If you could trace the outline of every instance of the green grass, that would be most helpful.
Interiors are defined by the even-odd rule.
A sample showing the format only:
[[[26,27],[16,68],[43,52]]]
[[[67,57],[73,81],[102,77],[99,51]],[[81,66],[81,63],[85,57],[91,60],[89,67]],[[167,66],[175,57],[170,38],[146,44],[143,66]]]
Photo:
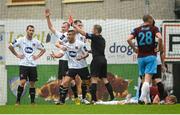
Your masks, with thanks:
[[[29,105],[24,105],[16,106],[12,105],[0,106],[0,114],[40,114],[86,114],[84,113],[91,114],[175,114],[180,113],[180,104],[176,104],[178,105],[33,105],[35,106]]]

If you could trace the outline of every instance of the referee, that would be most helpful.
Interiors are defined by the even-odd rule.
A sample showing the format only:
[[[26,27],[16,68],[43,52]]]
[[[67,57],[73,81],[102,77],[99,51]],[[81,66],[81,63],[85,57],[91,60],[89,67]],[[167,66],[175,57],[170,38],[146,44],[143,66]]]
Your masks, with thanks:
[[[92,54],[93,58],[90,66],[91,76],[91,82],[90,91],[92,98],[92,103],[96,102],[97,100],[96,95],[98,79],[99,77],[104,82],[107,89],[110,95],[110,100],[114,100],[114,96],[112,87],[108,80],[107,79],[107,61],[105,55],[105,39],[101,36],[102,28],[100,25],[94,25],[93,28],[92,34],[84,32],[84,31],[74,24],[73,23],[73,27],[80,33],[84,36],[86,36],[86,38],[91,40],[91,46]]]

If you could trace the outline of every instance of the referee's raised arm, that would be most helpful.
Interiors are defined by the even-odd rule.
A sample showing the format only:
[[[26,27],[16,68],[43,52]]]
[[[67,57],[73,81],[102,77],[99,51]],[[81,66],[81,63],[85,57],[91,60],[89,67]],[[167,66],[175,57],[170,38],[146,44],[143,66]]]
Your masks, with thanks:
[[[73,23],[72,25],[81,35],[86,36],[86,32],[78,27],[78,26]]]

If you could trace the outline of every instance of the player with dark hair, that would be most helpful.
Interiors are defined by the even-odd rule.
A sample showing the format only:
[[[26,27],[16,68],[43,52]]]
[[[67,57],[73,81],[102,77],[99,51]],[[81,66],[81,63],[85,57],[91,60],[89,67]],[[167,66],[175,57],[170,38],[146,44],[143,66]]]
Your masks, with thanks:
[[[86,41],[85,36],[84,36],[81,34],[74,28],[74,30],[76,33],[76,39],[77,39],[85,43],[86,43]],[[74,20],[74,24],[80,28],[81,29],[83,29],[83,24],[81,20]]]
[[[96,94],[97,88],[98,78],[102,79],[105,84],[106,87],[110,95],[110,100],[113,100],[114,98],[113,90],[111,85],[107,79],[107,61],[105,57],[105,39],[101,36],[102,28],[100,25],[94,25],[93,28],[93,32],[92,34],[84,32],[84,31],[77,26],[78,25],[73,24],[73,27],[81,34],[86,37],[86,38],[91,40],[91,47],[93,59],[90,66],[91,74],[91,82],[90,91],[92,98],[92,103],[96,102],[97,101]]]
[[[144,82],[141,89],[141,95],[139,99],[139,103],[141,104],[145,102],[146,101],[147,103],[151,103],[150,95],[150,91],[149,86],[150,88],[150,82],[153,75],[157,73],[157,69],[156,52],[155,37],[159,38],[158,39],[158,45],[159,43],[158,50],[161,51],[162,51],[162,38],[158,28],[157,27],[152,25],[153,20],[152,16],[148,15],[144,15],[143,17],[143,21],[144,23],[140,26],[134,29],[133,30],[129,36],[127,41],[128,43],[138,55],[138,59],[139,75],[144,77]],[[138,48],[136,48],[132,41],[132,40],[136,38],[138,46]]]
[[[68,34],[68,42],[60,46],[67,54],[68,60],[68,68],[69,68],[65,77],[64,78],[62,83],[60,87],[60,104],[64,104],[65,103],[65,99],[68,91],[69,83],[73,80],[74,80],[77,75],[79,75],[82,81],[82,82],[86,81],[90,79],[89,73],[86,60],[86,57],[88,57],[88,53],[86,47],[84,43],[80,41],[75,38],[76,34],[74,30],[69,30],[67,36]],[[51,54],[52,57],[56,58],[60,57],[64,55],[61,51],[60,53],[54,54],[56,53]],[[85,92],[85,96],[86,98],[86,94]],[[84,90],[83,88],[82,90]]]
[[[50,18],[51,13],[49,9],[46,9],[45,12],[46,20],[47,18],[48,27],[53,34],[58,38],[58,40],[55,44],[56,47],[59,48],[60,48],[61,44],[68,42],[67,36],[67,32],[69,29],[70,28],[70,24],[67,22],[63,22],[62,26],[61,27],[61,31],[55,30],[57,29],[53,26],[51,21]],[[68,63],[67,59],[68,61],[66,54],[64,54],[64,56],[60,58],[59,63],[58,74],[59,84],[58,82],[59,86],[60,86],[62,82],[63,76],[64,78],[68,69]],[[73,92],[75,100],[77,97],[78,99],[77,87],[74,80],[71,83],[71,88]],[[59,92],[60,94],[60,90],[59,88]]]
[[[21,96],[23,92],[26,81],[28,80],[30,84],[30,87],[29,92],[31,100],[31,104],[35,104],[35,93],[36,95],[35,88],[35,83],[37,80],[38,75],[37,74],[36,62],[35,61],[41,57],[45,52],[44,46],[43,46],[41,42],[34,38],[33,39],[34,30],[34,26],[32,25],[28,25],[26,29],[27,36],[21,37],[15,40],[14,42],[10,43],[9,48],[12,53],[18,58],[20,59],[19,68],[20,85],[18,87],[17,92],[17,96],[16,105],[19,105],[20,103]],[[19,47],[20,50],[19,54],[17,51],[16,53],[15,47]],[[40,53],[36,55],[35,54],[36,50],[40,50]]]
[[[82,81],[81,87],[82,91],[82,96],[81,103],[89,104],[89,102],[86,98],[85,95],[86,97],[87,90],[90,84],[90,80],[86,80],[88,81]],[[87,44],[87,40],[86,40],[85,36],[84,36],[81,34],[74,28],[74,30],[76,33],[76,39],[82,42],[84,42],[89,53],[90,50]],[[74,24],[77,26],[81,29],[83,29],[83,24],[81,20],[74,20]]]

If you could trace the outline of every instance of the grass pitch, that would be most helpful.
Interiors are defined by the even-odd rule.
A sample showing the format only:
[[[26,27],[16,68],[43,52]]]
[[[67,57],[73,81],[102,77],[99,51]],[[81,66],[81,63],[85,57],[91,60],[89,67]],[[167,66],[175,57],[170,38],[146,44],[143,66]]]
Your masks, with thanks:
[[[180,114],[180,104],[172,105],[72,105],[74,104],[70,105],[66,104],[68,105],[22,105],[18,106],[10,105],[0,106],[0,114],[86,114],[84,113],[89,114]]]

